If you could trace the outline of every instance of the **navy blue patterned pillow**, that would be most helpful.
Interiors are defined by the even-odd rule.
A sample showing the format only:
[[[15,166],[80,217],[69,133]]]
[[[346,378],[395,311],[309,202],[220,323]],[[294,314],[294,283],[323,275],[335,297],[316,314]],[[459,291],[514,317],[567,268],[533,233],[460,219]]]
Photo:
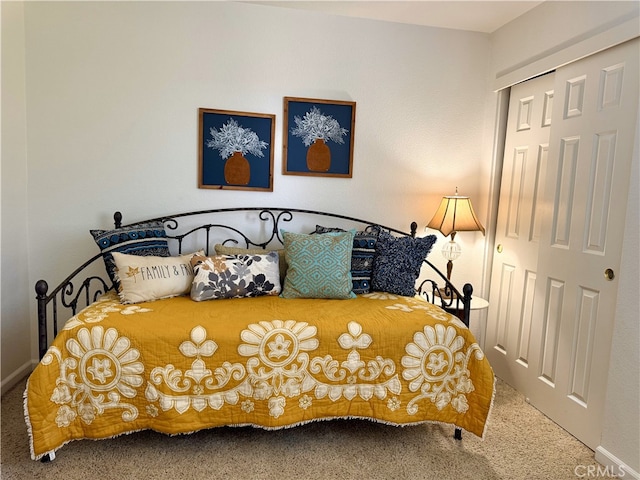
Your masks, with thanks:
[[[107,273],[117,291],[119,283],[115,274],[116,266],[111,253],[118,252],[131,255],[169,257],[170,255],[164,225],[161,221],[155,222],[141,223],[112,230],[89,230],[102,253]]]
[[[381,231],[378,237],[372,275],[372,290],[392,293],[404,296],[414,296],[416,292],[415,287],[423,261],[427,256],[436,240],[436,235],[415,238],[407,236],[395,237],[385,231]]]
[[[373,226],[364,231],[357,231],[354,237],[351,261],[351,273],[353,285],[352,291],[356,294],[362,294],[371,292],[371,280],[375,251],[375,247],[379,232],[379,227]],[[342,232],[345,230],[338,228],[332,228],[316,225],[315,233]]]

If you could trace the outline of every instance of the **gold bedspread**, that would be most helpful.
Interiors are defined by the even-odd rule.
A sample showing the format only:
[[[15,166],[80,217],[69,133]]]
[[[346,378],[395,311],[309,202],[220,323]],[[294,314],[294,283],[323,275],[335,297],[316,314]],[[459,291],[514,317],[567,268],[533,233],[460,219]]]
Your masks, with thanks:
[[[267,296],[263,297],[195,302],[185,296],[134,305],[121,305],[115,294],[109,293],[71,319],[64,326],[28,380],[25,396],[25,415],[30,437],[32,459],[37,459],[74,439],[106,438],[146,428],[174,435],[224,425],[252,425],[274,430],[320,419],[343,418],[364,418],[395,425],[403,425],[434,421],[453,424],[482,437],[494,395],[494,376],[491,368],[471,332],[455,317],[420,299],[373,292],[350,300],[291,299]]]

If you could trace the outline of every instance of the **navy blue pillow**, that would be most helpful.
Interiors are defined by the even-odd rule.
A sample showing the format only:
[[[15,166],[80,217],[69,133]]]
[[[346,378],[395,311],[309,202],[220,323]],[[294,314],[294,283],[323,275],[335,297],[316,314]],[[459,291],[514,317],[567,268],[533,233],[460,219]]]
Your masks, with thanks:
[[[112,230],[89,230],[102,253],[108,276],[112,281],[117,291],[120,286],[115,274],[116,266],[111,253],[118,252],[132,255],[170,257],[164,224],[160,221],[156,222],[141,223]]]
[[[372,277],[372,290],[386,292],[404,296],[412,296],[416,294],[415,285],[420,273],[420,269],[424,260],[427,256],[436,240],[436,236],[432,235],[416,238],[407,236],[395,237],[385,231],[381,231],[376,242],[376,254],[374,258]]]
[[[353,286],[352,291],[356,294],[362,294],[371,292],[371,280],[375,251],[375,247],[379,232],[379,227],[373,226],[364,231],[357,231],[354,237],[351,261],[351,273]],[[338,228],[332,228],[316,225],[315,233],[342,232],[345,230]]]

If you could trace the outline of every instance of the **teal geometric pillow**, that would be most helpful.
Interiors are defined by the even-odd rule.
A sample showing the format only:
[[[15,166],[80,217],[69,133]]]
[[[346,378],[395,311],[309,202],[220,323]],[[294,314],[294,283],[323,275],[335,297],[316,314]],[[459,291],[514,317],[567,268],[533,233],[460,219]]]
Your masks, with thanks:
[[[324,298],[341,299],[356,298],[352,291],[351,260],[355,230],[345,232],[333,232],[320,235],[310,235],[287,232],[282,231],[285,254],[288,266],[281,297],[286,298]]]

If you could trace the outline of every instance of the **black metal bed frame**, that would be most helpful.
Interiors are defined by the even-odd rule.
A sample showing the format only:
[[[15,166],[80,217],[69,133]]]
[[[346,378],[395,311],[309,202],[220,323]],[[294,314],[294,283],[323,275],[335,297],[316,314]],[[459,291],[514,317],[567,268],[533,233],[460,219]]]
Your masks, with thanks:
[[[301,218],[326,217],[330,219],[345,220],[359,226],[360,231],[377,227],[399,236],[408,236],[415,237],[418,223],[412,222],[409,233],[357,218],[332,213],[301,209],[283,208],[248,207],[215,209],[188,212],[136,222],[125,226],[133,226],[154,221],[162,221],[165,225],[168,240],[177,244],[177,254],[182,253],[184,240],[199,232],[204,232],[206,240],[202,247],[207,255],[213,242],[227,244],[231,243],[249,248],[265,248],[274,243],[282,245],[281,231],[287,223],[294,219],[294,214]],[[81,309],[96,301],[99,296],[114,288],[106,279],[106,270],[98,275],[92,275],[89,271],[96,261],[102,258],[102,253],[98,253],[79,266],[50,292],[48,284],[43,278],[35,283],[37,305],[39,345],[39,357],[43,358],[48,347],[52,328],[51,340],[58,332],[58,319],[62,309],[74,316]],[[425,258],[424,263],[434,271],[436,278],[422,281],[417,290],[418,294],[430,302],[438,305],[457,316],[468,326],[471,300],[473,289],[469,283],[465,284],[461,293],[436,266]],[[217,223],[204,223],[180,232],[181,221],[199,216],[211,216],[224,213],[247,214],[251,212],[257,213],[257,219],[270,229],[269,237],[262,240],[252,239],[236,226]],[[122,227],[122,214],[117,212],[113,215],[115,228]],[[456,427],[455,438],[461,439],[461,430]],[[220,234],[229,236],[215,236]]]

